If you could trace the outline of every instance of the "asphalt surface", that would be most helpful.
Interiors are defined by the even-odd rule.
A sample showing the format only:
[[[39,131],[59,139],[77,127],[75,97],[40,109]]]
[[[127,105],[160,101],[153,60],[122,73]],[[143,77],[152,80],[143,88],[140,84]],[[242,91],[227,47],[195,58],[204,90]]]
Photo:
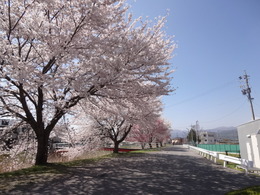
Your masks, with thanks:
[[[94,164],[66,169],[66,174],[58,175],[47,175],[35,176],[26,180],[19,178],[15,180],[0,181],[5,183],[6,187],[1,189],[0,194],[11,194],[40,195],[44,194],[53,195],[75,195],[79,194],[90,195],[161,195],[169,194],[200,195],[221,195],[233,190],[240,189],[249,186],[260,185],[260,177],[252,175],[247,176],[243,173],[217,165],[210,161],[200,156],[195,152],[179,146],[174,146],[161,151],[144,154],[139,154],[128,156],[123,155],[123,157],[106,159]]]

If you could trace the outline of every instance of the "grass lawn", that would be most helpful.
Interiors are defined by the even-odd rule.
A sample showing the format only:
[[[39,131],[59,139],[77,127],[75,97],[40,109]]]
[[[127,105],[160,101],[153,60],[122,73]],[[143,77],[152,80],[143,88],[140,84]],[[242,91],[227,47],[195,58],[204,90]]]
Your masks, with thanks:
[[[37,174],[49,173],[58,174],[62,174],[66,172],[66,168],[88,164],[94,163],[97,162],[102,159],[106,158],[110,158],[114,155],[112,154],[109,154],[105,155],[93,158],[84,159],[71,161],[65,162],[53,163],[49,163],[45,165],[39,166],[35,166],[37,165],[27,168],[9,172],[0,173],[0,178],[4,178],[9,177],[26,175]]]
[[[231,162],[227,162],[226,166],[229,168],[238,170],[242,172],[245,172],[245,170],[240,168],[237,168],[237,164]],[[232,153],[227,156],[230,156],[238,158],[239,156],[239,154]],[[217,164],[223,165],[224,161],[222,160],[217,159]],[[225,154],[224,152],[223,154]]]
[[[0,179],[3,178],[17,176],[46,173],[61,174],[65,173],[67,168],[75,166],[79,166],[94,163],[106,158],[117,157],[122,157],[126,155],[130,155],[129,156],[141,153],[144,153],[156,151],[160,150],[162,148],[154,148],[152,149],[147,149],[135,151],[130,151],[132,152],[114,154],[114,153],[107,154],[100,156],[92,158],[83,159],[70,161],[65,162],[49,163],[45,165],[41,166],[34,166],[27,168],[9,172],[0,173]]]
[[[226,194],[227,195],[259,195],[260,193],[260,186],[254,186],[252,187],[251,187],[240,190],[233,191]]]

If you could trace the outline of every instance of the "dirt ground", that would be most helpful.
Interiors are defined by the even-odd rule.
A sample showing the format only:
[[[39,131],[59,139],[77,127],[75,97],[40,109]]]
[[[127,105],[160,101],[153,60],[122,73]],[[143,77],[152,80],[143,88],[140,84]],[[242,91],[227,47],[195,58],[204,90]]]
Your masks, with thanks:
[[[122,157],[105,159],[95,163],[82,166],[67,168],[64,170],[65,174],[54,174],[46,173],[38,175],[31,175],[27,178],[21,176],[10,179],[0,179],[0,194],[9,194],[40,195],[44,194],[53,195],[75,195],[79,194],[90,195],[152,195],[167,194],[212,195],[223,194],[233,190],[255,185],[260,185],[260,177],[253,175],[245,176],[245,174],[235,170],[224,168],[220,165],[213,164],[212,162],[200,156],[195,152],[184,148],[181,146],[174,146],[172,147],[163,149],[162,151],[153,152],[145,154],[123,155]]]

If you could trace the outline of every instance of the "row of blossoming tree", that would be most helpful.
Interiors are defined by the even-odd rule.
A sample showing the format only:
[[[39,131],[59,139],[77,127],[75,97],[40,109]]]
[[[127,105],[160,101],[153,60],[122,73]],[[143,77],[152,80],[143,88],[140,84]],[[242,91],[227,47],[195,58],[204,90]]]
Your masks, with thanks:
[[[130,133],[128,138],[126,139],[129,141],[139,142],[143,150],[145,148],[146,144],[149,144],[149,147],[152,148],[152,143],[156,143],[156,147],[159,147],[159,143],[161,148],[162,147],[164,143],[165,145],[171,139],[170,126],[164,120],[159,118],[155,118],[155,120],[150,123],[146,123],[144,126],[136,125]]]
[[[76,134],[68,139],[68,142],[81,143],[85,148],[87,150],[103,147],[105,143],[112,143],[114,148],[112,152],[117,153],[119,150],[119,144],[125,141],[130,142],[134,142],[141,145],[143,149],[147,143],[151,146],[152,143],[156,143],[162,145],[170,140],[170,126],[164,120],[159,118],[160,116],[161,104],[158,99],[150,100],[146,99],[142,105],[142,109],[140,104],[138,108],[133,105],[128,105],[128,107],[123,107],[119,105],[111,106],[111,101],[106,108],[101,109],[97,106],[92,107],[91,109],[83,107],[77,112],[78,114],[75,118],[71,118],[72,124],[76,125]],[[92,113],[87,113],[88,109],[92,111]]]
[[[90,133],[95,134],[101,132],[112,139],[120,139],[114,142],[116,146],[135,126],[135,130],[149,128],[145,121],[151,121],[158,117],[159,102],[158,97],[166,95],[173,90],[169,85],[171,72],[169,61],[175,46],[171,37],[166,36],[162,29],[166,18],[160,18],[153,24],[140,18],[134,20],[128,10],[125,0],[79,0],[75,1],[53,0],[2,0],[0,4],[0,89],[1,115],[14,117],[21,123],[28,125],[36,137],[37,145],[35,165],[47,164],[48,154],[48,141],[52,133],[62,131],[62,119],[66,114],[71,120],[80,113],[90,118],[96,128]],[[123,132],[126,134],[118,136],[119,132]],[[81,139],[85,137],[83,132]]]

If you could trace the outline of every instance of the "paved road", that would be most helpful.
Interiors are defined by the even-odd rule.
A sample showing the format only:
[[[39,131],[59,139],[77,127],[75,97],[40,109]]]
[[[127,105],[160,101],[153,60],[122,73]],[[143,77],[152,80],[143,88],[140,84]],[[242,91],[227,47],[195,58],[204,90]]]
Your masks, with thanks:
[[[73,195],[79,194],[90,195],[157,195],[173,194],[196,195],[220,195],[232,190],[254,185],[260,185],[260,177],[254,176],[247,176],[237,171],[224,168],[220,165],[216,165],[200,156],[196,152],[190,151],[180,146],[175,146],[170,148],[166,148],[162,151],[148,154],[137,154],[133,156],[108,159],[103,160],[95,164],[66,169],[67,173],[62,175],[51,176],[47,174],[40,177],[31,178],[29,182],[22,182],[22,177],[16,181],[5,181],[8,186],[5,191],[0,192],[3,194],[28,194]]]

